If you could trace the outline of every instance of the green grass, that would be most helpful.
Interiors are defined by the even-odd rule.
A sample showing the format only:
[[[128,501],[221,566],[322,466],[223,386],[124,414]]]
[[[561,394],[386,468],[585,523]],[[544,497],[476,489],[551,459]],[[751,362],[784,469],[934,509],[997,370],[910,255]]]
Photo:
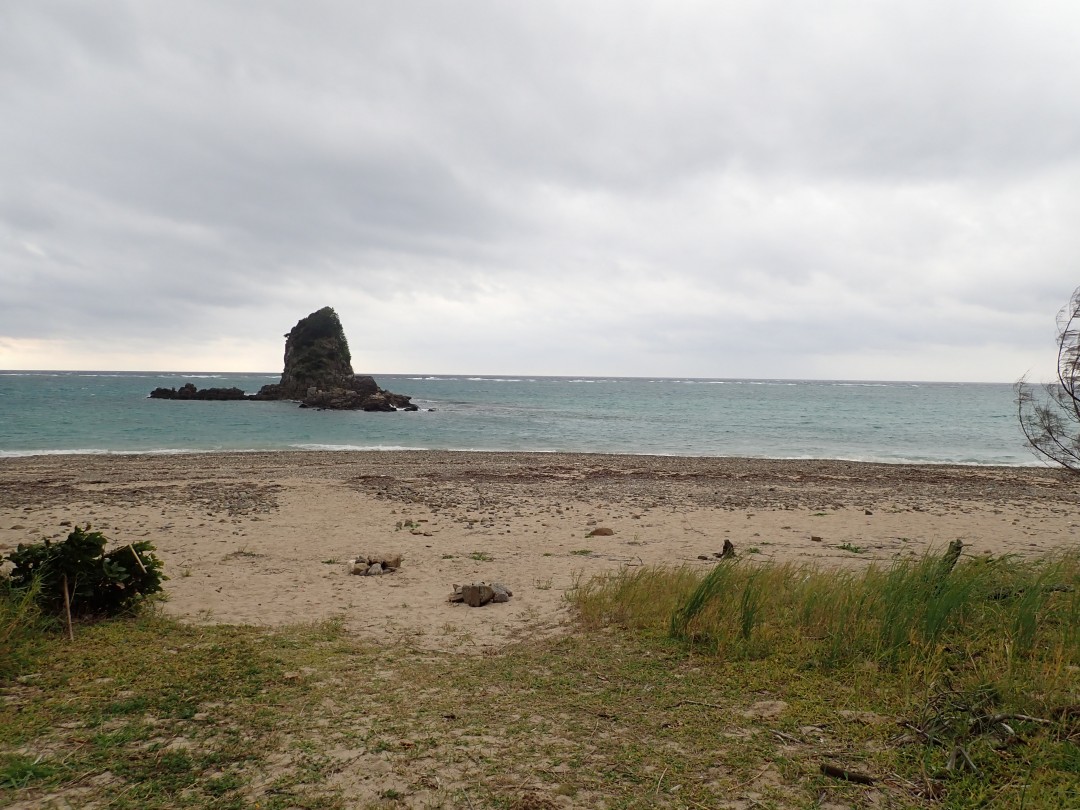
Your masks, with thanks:
[[[474,551],[468,555],[468,558],[475,561],[481,561],[485,562],[489,561],[493,561],[494,557],[486,552],[478,551]]]
[[[568,635],[520,644],[493,654],[434,653],[400,640],[390,644],[366,643],[332,622],[273,631],[242,627],[184,625],[155,615],[77,627],[75,643],[52,631],[0,683],[0,804],[40,805],[46,795],[117,808],[337,808],[394,807],[550,808],[568,800],[576,806],[641,807],[815,807],[1052,808],[1076,806],[1080,740],[1080,609],[1076,590],[1080,568],[1075,555],[1034,561],[965,559],[947,573],[937,557],[852,573],[772,564],[721,563],[711,570],[640,568],[578,584],[572,596],[578,623]],[[870,788],[822,776],[823,761],[878,778]],[[947,767],[958,746],[979,771]]]
[[[20,590],[13,588],[6,577],[0,577],[0,682],[20,671],[33,656],[40,644],[41,637],[53,623],[42,615],[35,601],[39,590],[38,583],[34,583],[28,588]]]
[[[818,673],[845,683],[858,683],[869,673],[894,696],[878,708],[904,716],[915,740],[905,744],[906,756],[928,773],[950,772],[950,795],[968,797],[954,806],[974,806],[993,797],[1007,806],[1052,806],[1071,779],[1075,792],[1075,748],[1080,735],[1080,555],[1073,553],[1037,560],[972,558],[951,568],[948,559],[932,555],[851,573],[802,565],[720,563],[706,575],[695,569],[635,568],[581,585],[575,597],[585,623],[594,627],[615,625],[642,631],[656,639],[669,638],[720,662],[753,661],[780,672],[783,683]],[[958,747],[970,755],[980,772],[962,776],[946,768],[943,754],[952,755]],[[1031,779],[1054,787],[1034,789]]]
[[[852,553],[863,553],[867,550],[865,548],[860,546],[846,542],[837,546],[838,549],[848,551]]]

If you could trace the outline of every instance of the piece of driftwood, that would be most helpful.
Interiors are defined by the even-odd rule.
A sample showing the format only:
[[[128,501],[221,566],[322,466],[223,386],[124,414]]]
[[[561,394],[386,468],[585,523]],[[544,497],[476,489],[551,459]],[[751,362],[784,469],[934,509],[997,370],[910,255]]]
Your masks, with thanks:
[[[820,769],[823,774],[832,778],[843,780],[865,785],[873,785],[876,780],[871,776],[827,763],[821,763]]]
[[[950,543],[946,552],[942,560],[942,568],[941,573],[942,579],[951,573],[958,561],[964,545],[961,539],[955,539]]]
[[[67,631],[70,642],[74,642],[72,619],[68,581],[67,575],[63,573],[62,580]]]
[[[727,707],[712,703],[693,700],[682,700],[669,705],[664,708],[671,709],[686,705],[693,705],[707,707],[707,708],[724,709]]]

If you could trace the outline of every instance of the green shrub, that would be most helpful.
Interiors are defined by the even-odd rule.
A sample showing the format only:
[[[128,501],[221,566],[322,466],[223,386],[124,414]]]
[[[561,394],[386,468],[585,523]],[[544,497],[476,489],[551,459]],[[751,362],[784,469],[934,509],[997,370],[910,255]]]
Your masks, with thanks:
[[[159,592],[166,577],[161,572],[162,562],[152,554],[154,547],[147,541],[136,542],[105,551],[107,539],[100,531],[90,531],[89,523],[85,530],[77,526],[63,542],[54,543],[48,539],[36,544],[21,544],[7,558],[15,566],[10,576],[11,586],[16,590],[36,589],[35,602],[45,613],[60,616],[65,609],[65,582],[72,614],[112,616],[131,608],[144,597]]]

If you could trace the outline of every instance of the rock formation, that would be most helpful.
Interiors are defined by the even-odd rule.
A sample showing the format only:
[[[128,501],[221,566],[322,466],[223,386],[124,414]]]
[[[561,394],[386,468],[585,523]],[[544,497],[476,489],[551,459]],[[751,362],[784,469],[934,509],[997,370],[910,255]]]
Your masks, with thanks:
[[[351,353],[338,316],[331,307],[324,307],[299,321],[285,336],[284,368],[279,383],[263,386],[257,396],[261,398],[303,400],[311,387],[321,390],[337,388],[349,388],[354,375],[351,363]]]
[[[283,374],[278,383],[263,386],[255,395],[247,395],[238,388],[220,388],[198,389],[190,382],[178,389],[158,388],[151,392],[150,398],[190,400],[298,400],[302,407],[375,411],[418,410],[408,396],[392,393],[379,388],[373,377],[353,374],[351,355],[338,315],[331,307],[324,307],[299,321],[286,336]]]
[[[283,373],[278,383],[264,386],[253,398],[260,400],[298,399],[304,407],[374,411],[417,410],[408,397],[380,389],[372,377],[354,374],[351,363],[351,354],[338,316],[331,307],[324,307],[299,321],[286,336]]]
[[[246,398],[244,391],[236,387],[224,388],[215,388],[197,389],[193,383],[186,383],[178,389],[160,387],[153,390],[150,394],[150,398],[189,400],[242,400]]]

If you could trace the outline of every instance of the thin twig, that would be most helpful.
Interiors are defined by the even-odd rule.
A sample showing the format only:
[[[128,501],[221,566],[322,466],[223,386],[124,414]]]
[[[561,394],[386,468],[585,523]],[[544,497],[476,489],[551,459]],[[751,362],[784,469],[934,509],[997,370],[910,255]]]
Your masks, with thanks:
[[[978,774],[979,770],[976,766],[963,746],[957,745],[954,748],[946,765],[946,769],[951,771],[957,767],[959,757],[963,766],[969,769],[973,773]]]
[[[663,772],[657,782],[654,794],[658,796],[660,790],[661,784],[670,766],[666,766]]]
[[[65,573],[62,577],[62,583],[64,595],[64,601],[67,629],[70,642],[74,642],[74,640],[70,602],[70,598],[67,575]]]
[[[753,776],[748,780],[737,784],[728,791],[733,794],[737,790],[747,786],[751,784],[759,778],[771,767],[772,763],[770,762],[763,767]]]
[[[792,735],[776,730],[771,730],[773,734],[783,741],[786,741],[797,744],[804,744],[804,741]]]
[[[1009,720],[1014,720],[1045,725],[1051,725],[1052,721],[1023,714],[1006,713],[979,718],[976,718],[971,721],[971,725],[978,725],[985,724],[989,726]]]
[[[692,700],[681,700],[664,708],[671,709],[684,705],[696,705],[710,708],[723,709],[727,707],[711,703]]]
[[[942,745],[943,743],[936,737],[923,729],[908,722],[903,722],[901,726],[912,730],[926,738],[927,741],[935,744]]]
[[[133,544],[129,544],[128,547],[131,551],[135,558],[140,568],[144,574],[147,573],[147,570],[137,551],[134,549]]]

